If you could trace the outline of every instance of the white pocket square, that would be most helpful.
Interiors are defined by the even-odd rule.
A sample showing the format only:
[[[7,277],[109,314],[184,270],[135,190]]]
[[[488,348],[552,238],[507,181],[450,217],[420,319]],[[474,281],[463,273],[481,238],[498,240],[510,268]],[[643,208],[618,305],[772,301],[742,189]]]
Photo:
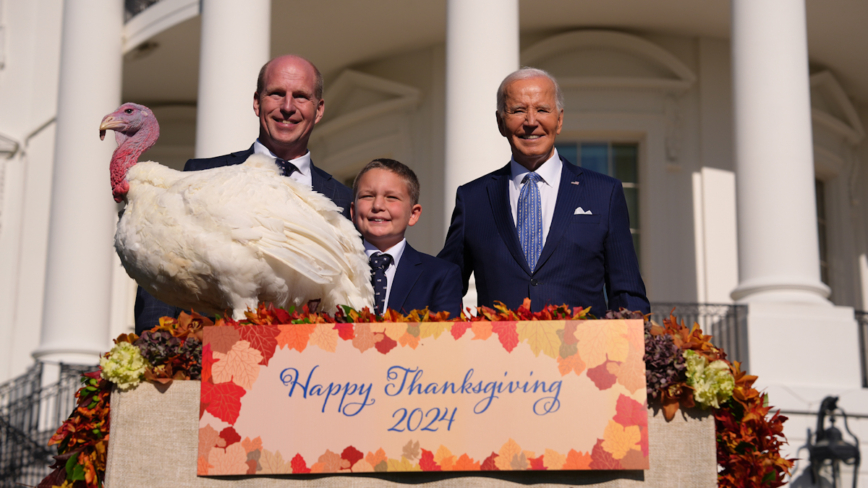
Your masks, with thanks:
[[[592,212],[589,210],[583,210],[582,207],[578,207],[575,211],[574,214],[577,215],[592,215]]]

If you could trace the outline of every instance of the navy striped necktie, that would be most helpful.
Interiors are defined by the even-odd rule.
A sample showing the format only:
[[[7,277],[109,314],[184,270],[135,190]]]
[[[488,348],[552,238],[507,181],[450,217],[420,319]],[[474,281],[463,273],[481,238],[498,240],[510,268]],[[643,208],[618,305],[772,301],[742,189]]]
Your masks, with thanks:
[[[300,172],[300,170],[292,163],[284,159],[276,158],[275,162],[281,170],[284,176],[291,176],[295,172]]]
[[[369,260],[371,268],[371,280],[375,294],[375,311],[379,316],[385,311],[387,287],[386,271],[393,262],[393,256],[383,253],[375,253],[370,256]]]

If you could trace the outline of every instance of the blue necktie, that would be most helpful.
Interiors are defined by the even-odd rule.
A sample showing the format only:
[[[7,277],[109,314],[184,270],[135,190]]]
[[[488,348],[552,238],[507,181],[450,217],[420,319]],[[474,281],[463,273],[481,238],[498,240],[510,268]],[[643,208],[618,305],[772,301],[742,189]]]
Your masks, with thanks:
[[[517,205],[517,229],[520,243],[530,269],[533,273],[542,249],[542,229],[541,198],[537,184],[542,178],[537,174],[531,171],[524,178]]]
[[[292,163],[283,159],[277,158],[276,157],[275,162],[282,171],[284,176],[291,176],[295,172],[300,170]]]
[[[393,261],[393,256],[383,253],[375,253],[370,256],[369,260],[371,268],[371,280],[375,293],[375,312],[381,315],[385,309],[385,301],[387,290],[387,284],[386,271]]]

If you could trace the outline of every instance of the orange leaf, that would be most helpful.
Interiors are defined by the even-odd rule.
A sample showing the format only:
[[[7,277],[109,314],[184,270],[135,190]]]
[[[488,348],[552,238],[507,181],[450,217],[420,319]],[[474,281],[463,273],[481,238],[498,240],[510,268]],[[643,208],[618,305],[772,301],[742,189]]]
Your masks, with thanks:
[[[573,370],[576,375],[580,375],[585,369],[585,364],[579,354],[574,354],[566,359],[559,357],[557,358],[559,370],[562,376],[569,374]]]
[[[467,454],[462,454],[454,464],[452,469],[455,471],[480,471],[480,462],[474,462],[472,458],[468,457]]]
[[[291,324],[287,325],[279,325],[280,332],[276,338],[278,346],[282,349],[285,345],[291,349],[295,349],[300,352],[303,352],[307,346],[311,335],[316,328],[316,324]]]
[[[474,334],[473,340],[487,340],[491,336],[493,331],[491,322],[474,322],[472,326],[472,330]]]
[[[581,453],[571,449],[566,456],[566,461],[561,469],[570,470],[588,470],[592,459],[590,453]]]

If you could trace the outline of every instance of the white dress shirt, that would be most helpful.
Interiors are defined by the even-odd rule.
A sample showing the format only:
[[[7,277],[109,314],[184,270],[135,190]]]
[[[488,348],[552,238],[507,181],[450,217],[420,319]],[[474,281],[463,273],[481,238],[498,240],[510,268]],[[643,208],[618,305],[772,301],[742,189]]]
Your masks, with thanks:
[[[365,240],[363,242],[366,254],[369,259],[373,254],[382,252],[382,253],[391,255],[393,259],[393,263],[386,269],[385,274],[387,281],[384,310],[388,308],[391,289],[399,262],[403,254],[406,244],[406,239],[402,239],[401,241],[385,251],[381,251],[377,248]]]
[[[312,187],[310,150],[306,154],[298,158],[287,161],[291,163],[299,170],[292,173],[289,177],[295,181],[302,183],[309,187]],[[273,159],[278,159],[278,157],[269,149],[260,143],[258,139],[254,143],[253,149],[255,154],[261,154],[269,157]]]
[[[542,241],[544,247],[554,214],[563,165],[555,148],[552,156],[535,171],[542,179],[537,185],[540,193],[543,228],[542,233]],[[513,158],[510,163],[511,183],[509,187],[509,196],[513,222],[517,227],[517,208],[523,180],[530,171],[518,163]]]

